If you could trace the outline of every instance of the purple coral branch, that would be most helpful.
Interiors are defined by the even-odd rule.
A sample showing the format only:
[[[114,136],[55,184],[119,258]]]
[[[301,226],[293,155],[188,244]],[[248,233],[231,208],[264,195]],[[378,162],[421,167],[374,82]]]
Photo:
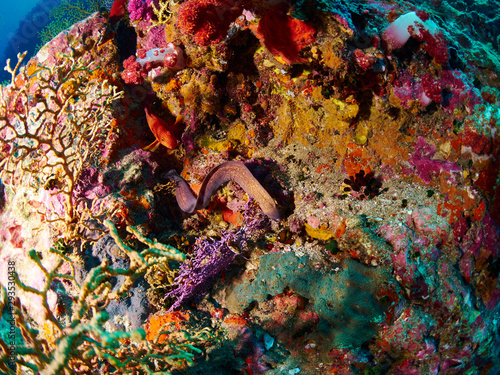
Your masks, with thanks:
[[[226,231],[222,231],[222,237],[218,240],[206,238],[198,238],[194,245],[193,256],[181,264],[178,276],[174,280],[176,288],[167,294],[165,298],[174,298],[175,301],[168,311],[175,310],[186,302],[201,297],[210,287],[217,276],[231,265],[238,253],[235,247],[244,251],[248,249],[248,240],[255,240],[270,229],[270,221],[260,210],[256,202],[251,199],[247,203],[244,214],[244,219],[245,225],[234,233]]]

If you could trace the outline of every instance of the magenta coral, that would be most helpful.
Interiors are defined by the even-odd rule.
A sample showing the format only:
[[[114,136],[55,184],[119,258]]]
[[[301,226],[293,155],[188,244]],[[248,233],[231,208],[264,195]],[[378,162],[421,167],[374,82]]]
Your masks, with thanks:
[[[429,144],[423,137],[419,137],[415,146],[415,150],[409,161],[414,167],[414,172],[427,184],[431,182],[432,174],[438,174],[443,171],[452,173],[460,172],[460,167],[456,164],[436,159],[432,159],[437,149],[433,145]]]
[[[90,200],[90,201],[96,198],[103,197],[111,192],[111,187],[105,185],[103,179],[103,175],[96,168],[90,167],[83,170],[81,174],[80,178],[75,188],[75,198],[78,199],[82,199],[82,198]]]
[[[427,97],[434,102],[439,103],[443,100],[441,92],[442,88],[440,81],[435,79],[431,74],[427,73],[422,76],[421,81],[424,92]]]
[[[410,75],[405,72],[404,71],[400,78],[394,81],[393,91],[394,95],[400,100],[402,106],[406,108],[410,108],[410,102],[418,99],[417,94],[415,79]]]
[[[479,94],[471,81],[467,79],[463,73],[457,70],[442,70],[439,75],[439,80],[443,88],[451,93],[447,95],[443,98],[443,106],[448,112],[452,112],[460,103],[467,103],[467,107],[470,109],[479,102]]]
[[[147,51],[156,48],[165,46],[167,43],[164,26],[159,26],[151,27],[151,21],[139,21],[135,28],[136,30],[147,29],[149,32],[139,33],[137,36],[137,43],[141,48],[143,50]]]
[[[412,101],[418,101],[425,107],[433,102],[440,103],[447,112],[451,112],[456,108],[459,103],[467,103],[469,108],[478,103],[479,96],[471,83],[467,81],[463,74],[458,71],[448,70],[443,70],[436,76],[426,72],[420,77],[416,77],[405,71],[401,72],[399,77],[394,83],[393,92],[396,97],[400,99],[401,105],[409,109]]]
[[[245,225],[235,233],[229,232],[224,232],[220,240],[214,240],[199,238],[194,245],[194,256],[181,264],[179,273],[174,282],[176,288],[172,292],[168,293],[166,297],[174,298],[174,302],[170,309],[173,310],[179,307],[184,303],[202,296],[220,273],[229,267],[237,256],[237,252],[246,250],[248,241],[252,240],[269,230],[269,222],[263,214],[259,212],[258,206],[253,202],[249,200],[244,215],[245,221]]]
[[[237,241],[236,235],[227,231],[220,240],[211,240],[200,238],[196,241],[194,252],[194,256],[181,264],[179,273],[174,282],[176,288],[165,296],[176,299],[170,309],[173,310],[179,307],[184,303],[199,297],[203,295],[208,289],[216,277],[232,263],[237,255],[229,244]]]
[[[417,82],[417,80],[413,77],[403,72],[402,77],[396,80],[393,88],[393,92],[395,96],[399,99],[402,106],[410,109],[412,102],[418,102],[424,107],[425,107],[432,103],[433,100],[427,94],[423,87],[422,82]],[[434,88],[438,86],[439,82],[434,87],[430,87],[429,94],[434,97],[438,98],[435,94]],[[432,80],[432,76],[429,78]]]

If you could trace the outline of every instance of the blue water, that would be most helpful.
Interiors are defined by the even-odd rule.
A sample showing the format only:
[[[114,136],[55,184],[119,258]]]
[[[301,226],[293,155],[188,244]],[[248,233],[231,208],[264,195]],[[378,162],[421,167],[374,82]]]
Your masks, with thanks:
[[[4,53],[11,40],[18,28],[22,19],[27,15],[39,0],[28,0],[14,1],[0,0],[0,4],[2,11],[0,14],[0,33],[1,37],[0,42],[0,58],[3,62],[5,59]],[[26,30],[27,37],[31,36],[30,30]]]
[[[2,11],[0,14],[0,82],[10,79],[10,75],[4,71],[5,63],[9,57],[14,64],[17,60],[17,53],[27,51],[28,55],[26,61],[35,54],[42,44],[39,35],[40,31],[46,27],[50,22],[54,20],[50,15],[51,10],[60,4],[62,0],[0,0],[0,8]],[[100,0],[101,5],[110,8],[111,0]],[[78,2],[78,6],[86,7],[90,3],[85,0]]]
[[[52,8],[60,3],[60,0],[0,0],[2,12],[0,15],[0,82],[10,78],[9,74],[3,69],[8,58],[14,63],[17,61],[16,55],[20,52],[28,51],[28,57],[33,56],[40,42],[38,34],[50,21],[49,13]]]

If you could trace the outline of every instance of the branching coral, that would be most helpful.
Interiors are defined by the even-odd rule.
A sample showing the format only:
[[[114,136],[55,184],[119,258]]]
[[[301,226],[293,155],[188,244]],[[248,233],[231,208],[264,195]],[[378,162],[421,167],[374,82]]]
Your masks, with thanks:
[[[39,331],[22,305],[20,299],[8,300],[4,286],[0,287],[0,314],[8,304],[15,319],[15,324],[20,331],[24,341],[22,346],[16,348],[16,355],[12,355],[6,342],[0,338],[0,370],[7,374],[17,374],[16,370],[24,373],[55,374],[89,374],[99,372],[114,374],[132,373],[137,374],[151,374],[159,370],[163,374],[171,374],[168,370],[193,364],[193,357],[201,352],[200,346],[212,344],[218,339],[213,331],[207,327],[197,330],[186,327],[181,330],[175,330],[171,327],[162,327],[154,339],[147,342],[145,330],[140,329],[129,332],[108,332],[104,325],[109,318],[108,313],[104,310],[111,300],[119,299],[128,292],[138,277],[143,276],[150,267],[173,260],[184,260],[184,255],[174,248],[148,239],[141,235],[135,227],[128,227],[127,231],[148,247],[141,251],[130,248],[118,235],[116,228],[111,222],[107,221],[106,226],[119,247],[129,259],[129,265],[124,268],[112,268],[106,260],[92,270],[80,286],[75,279],[75,268],[71,259],[63,253],[62,249],[50,249],[61,259],[51,271],[46,268],[35,251],[29,252],[31,258],[45,275],[45,284],[41,291],[30,287],[20,280],[17,273],[13,273],[17,288],[40,297],[47,323],[53,327],[51,335],[43,334]],[[52,288],[64,288],[66,293],[72,296],[73,302],[68,310],[73,315],[68,323],[48,305],[47,292]],[[111,281],[119,276],[124,277],[125,280],[117,291],[111,292]],[[159,340],[160,334],[165,339]]]
[[[154,13],[158,21],[152,20],[153,24],[158,25],[164,25],[168,23],[172,16],[172,12],[171,7],[178,3],[174,0],[160,0],[157,6],[154,2],[151,5]]]
[[[20,67],[25,54],[19,54],[16,66],[11,68],[9,60],[6,68],[12,76],[11,84],[4,88],[0,94],[0,176],[4,184],[13,187],[21,185],[31,186],[36,190],[44,188],[49,192],[52,203],[57,200],[62,209],[58,209],[52,204],[41,209],[46,221],[52,224],[70,239],[78,235],[79,226],[84,222],[82,216],[89,213],[87,204],[74,200],[74,189],[82,171],[91,165],[103,150],[106,140],[112,129],[111,123],[112,105],[123,94],[105,80],[101,81],[93,79],[92,72],[99,67],[83,56],[77,58],[60,54],[60,63],[53,66],[37,65],[33,74],[33,67]],[[84,206],[77,209],[79,203]]]

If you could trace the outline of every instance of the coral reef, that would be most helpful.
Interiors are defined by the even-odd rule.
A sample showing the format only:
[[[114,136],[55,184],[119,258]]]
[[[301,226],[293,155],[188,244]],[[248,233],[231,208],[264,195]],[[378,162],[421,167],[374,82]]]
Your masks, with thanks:
[[[214,280],[221,272],[226,270],[228,267],[241,252],[246,251],[250,240],[255,241],[267,228],[266,219],[257,213],[254,205],[248,202],[244,215],[245,224],[235,233],[228,232],[222,233],[222,237],[218,240],[214,240],[199,238],[194,247],[192,257],[181,265],[178,275],[174,281],[175,289],[166,296],[175,299],[170,309],[175,309],[187,302],[203,295]]]
[[[235,21],[238,16],[241,15],[245,5],[245,1],[217,0],[189,0],[182,3],[178,11],[178,16],[177,25],[182,32],[191,36],[196,43],[201,46],[205,46],[218,43],[227,35],[230,24]]]
[[[76,23],[90,16],[92,13],[101,11],[101,9],[110,8],[111,6],[112,0],[77,0],[75,1],[63,0],[48,13],[49,23],[37,34],[41,42],[40,47],[44,45],[50,41],[61,32],[69,28]]]
[[[0,112],[0,371],[5,373],[256,374],[499,374],[500,240],[500,95],[497,0],[482,4],[462,1],[332,1],[116,0],[110,13],[95,13],[51,39],[32,60],[7,64],[12,81],[1,87]]]
[[[253,301],[264,301],[268,295],[274,296],[282,293],[287,287],[305,299],[315,301],[313,308],[320,319],[313,326],[326,337],[323,343],[325,351],[335,348],[357,347],[377,334],[376,324],[384,315],[383,305],[376,297],[377,291],[384,283],[389,281],[383,270],[370,268],[351,260],[344,263],[342,271],[328,273],[328,272],[314,270],[308,261],[307,255],[299,258],[292,252],[266,254],[261,257],[259,270],[252,278],[254,282],[243,281],[238,283],[235,288],[228,293],[226,301],[220,301],[231,313],[241,313]],[[294,328],[300,330],[300,326]]]
[[[287,64],[295,64],[307,61],[299,56],[299,52],[310,44],[315,41],[314,35],[316,31],[313,27],[297,19],[292,18],[281,12],[267,11],[261,19],[255,33],[265,47],[277,58]],[[284,30],[279,33],[275,32],[276,29]]]

